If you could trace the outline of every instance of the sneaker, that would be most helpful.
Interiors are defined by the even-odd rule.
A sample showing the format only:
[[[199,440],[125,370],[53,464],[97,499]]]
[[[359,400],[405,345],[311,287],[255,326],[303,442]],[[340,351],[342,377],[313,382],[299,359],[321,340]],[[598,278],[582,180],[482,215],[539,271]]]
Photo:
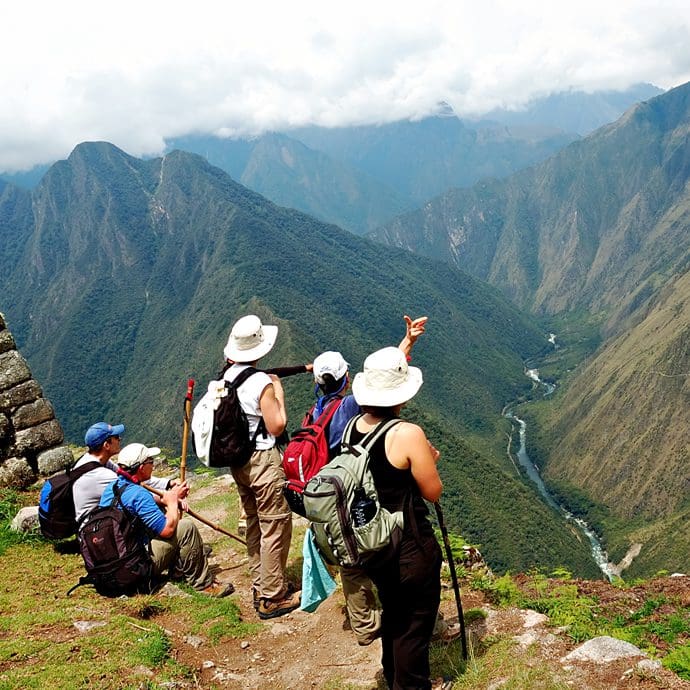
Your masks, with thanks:
[[[212,583],[200,591],[210,597],[219,598],[226,597],[234,592],[234,587],[232,583],[228,582],[224,582],[214,579]]]
[[[301,592],[296,592],[292,594],[287,594],[282,598],[278,600],[261,599],[258,610],[259,619],[269,619],[281,616],[289,613],[299,607],[301,599]]]

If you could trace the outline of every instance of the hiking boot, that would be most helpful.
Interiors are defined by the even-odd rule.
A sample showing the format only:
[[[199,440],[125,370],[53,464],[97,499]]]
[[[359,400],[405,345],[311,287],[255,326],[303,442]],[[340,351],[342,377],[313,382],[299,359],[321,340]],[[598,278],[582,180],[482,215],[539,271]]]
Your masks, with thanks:
[[[210,597],[219,598],[226,597],[234,592],[234,585],[229,582],[224,582],[214,579],[212,583],[200,591]]]
[[[261,599],[258,610],[259,619],[269,619],[281,616],[289,613],[299,607],[301,599],[301,591],[291,594],[287,594],[282,598],[278,600]]]

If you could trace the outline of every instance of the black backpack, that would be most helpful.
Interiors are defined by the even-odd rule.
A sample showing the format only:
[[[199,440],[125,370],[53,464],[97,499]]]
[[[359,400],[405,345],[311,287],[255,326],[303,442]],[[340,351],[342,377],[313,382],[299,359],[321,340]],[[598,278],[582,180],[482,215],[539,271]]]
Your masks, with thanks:
[[[142,593],[150,593],[154,590],[153,563],[148,549],[141,541],[142,532],[147,529],[141,519],[127,510],[122,503],[121,496],[129,487],[119,488],[116,480],[113,486],[113,499],[109,506],[99,507],[90,512],[82,522],[79,533],[79,546],[88,576],[80,578],[77,584],[68,591],[69,595],[76,587],[86,584],[92,584],[101,595],[112,597]],[[120,508],[116,507],[119,502]]]
[[[94,461],[85,464],[76,469],[70,468],[57,473],[46,480],[41,490],[38,515],[41,532],[45,538],[56,540],[70,537],[78,532],[72,490],[74,482],[79,478],[90,471],[102,466],[100,462]]]
[[[259,433],[265,433],[265,425],[262,417],[253,437],[250,437],[248,419],[240,403],[237,390],[250,376],[256,373],[256,369],[249,367],[241,372],[232,382],[224,382],[228,394],[221,399],[219,407],[214,413],[213,426],[208,461],[208,467],[242,467],[248,462],[255,449],[256,439]]]

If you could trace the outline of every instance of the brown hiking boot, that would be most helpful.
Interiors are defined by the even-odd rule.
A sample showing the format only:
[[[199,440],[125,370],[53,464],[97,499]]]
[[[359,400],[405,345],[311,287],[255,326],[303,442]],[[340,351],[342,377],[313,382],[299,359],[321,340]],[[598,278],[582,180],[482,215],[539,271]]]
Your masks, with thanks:
[[[301,591],[290,594],[288,592],[284,597],[278,600],[262,599],[259,605],[258,614],[261,619],[269,619],[281,616],[291,612],[299,607],[301,599]]]
[[[222,582],[216,579],[214,579],[212,583],[200,591],[210,597],[219,598],[226,597],[234,592],[234,585],[229,582]]]

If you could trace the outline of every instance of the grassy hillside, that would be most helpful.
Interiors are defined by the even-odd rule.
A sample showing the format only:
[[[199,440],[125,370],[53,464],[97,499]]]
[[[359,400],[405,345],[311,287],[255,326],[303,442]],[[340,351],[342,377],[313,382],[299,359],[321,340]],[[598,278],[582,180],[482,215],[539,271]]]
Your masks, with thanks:
[[[553,398],[531,407],[539,432],[532,436],[536,456],[542,458],[546,480],[556,487],[573,508],[578,508],[605,533],[613,561],[622,558],[631,544],[642,543],[642,551],[630,569],[631,573],[651,574],[658,569],[683,570],[687,568],[690,539],[687,518],[690,477],[687,436],[690,420],[687,403],[690,344],[690,272],[668,285],[642,320],[620,335],[608,341],[564,382]]]

